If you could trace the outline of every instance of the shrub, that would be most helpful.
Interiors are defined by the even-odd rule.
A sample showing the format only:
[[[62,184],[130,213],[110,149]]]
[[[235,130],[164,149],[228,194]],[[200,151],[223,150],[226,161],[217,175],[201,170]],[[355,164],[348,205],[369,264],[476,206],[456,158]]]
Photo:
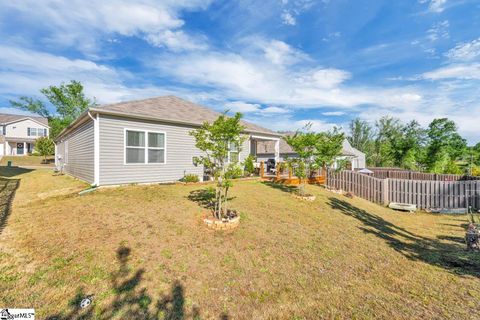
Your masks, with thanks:
[[[225,175],[226,178],[229,179],[234,179],[239,178],[243,176],[243,171],[241,167],[239,165],[235,164],[230,164],[227,168]]]
[[[254,167],[254,163],[253,161],[254,159],[252,155],[249,155],[244,161],[244,170],[246,174],[250,174],[254,173],[255,169]]]
[[[183,177],[182,181],[185,182],[191,182],[195,183],[199,182],[199,178],[198,175],[194,174],[187,174]]]
[[[53,140],[48,137],[39,137],[35,142],[35,149],[38,153],[40,155],[44,157],[44,163],[47,163],[47,156],[54,154],[55,150],[55,145],[53,141]]]

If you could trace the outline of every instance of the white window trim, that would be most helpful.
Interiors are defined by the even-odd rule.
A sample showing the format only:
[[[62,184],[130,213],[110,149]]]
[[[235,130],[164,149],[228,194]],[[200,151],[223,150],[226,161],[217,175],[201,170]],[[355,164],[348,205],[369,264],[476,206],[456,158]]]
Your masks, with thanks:
[[[131,128],[124,128],[124,133],[123,137],[124,145],[124,165],[130,166],[131,165],[135,166],[136,165],[163,165],[167,164],[167,133],[163,131],[150,130]],[[145,163],[127,163],[126,161],[127,155],[126,157],[127,150],[127,137],[125,132],[130,131],[143,132],[145,135],[145,147],[128,146],[130,148],[145,149]],[[164,148],[152,147],[148,148],[148,133],[157,133],[164,134]],[[157,150],[164,150],[164,163],[159,163],[155,162],[151,163],[148,162],[148,149]]]
[[[43,137],[48,136],[48,129],[44,128],[32,127],[27,127],[27,136],[32,137]],[[35,134],[32,134],[32,130],[35,130]]]
[[[230,150],[230,142],[229,144],[227,160],[227,164],[232,164],[230,163],[239,164],[241,163],[240,158],[240,153],[239,148],[240,150],[240,145],[238,146],[236,151],[234,151]],[[236,162],[231,162],[231,152],[236,152],[238,155],[238,161]]]

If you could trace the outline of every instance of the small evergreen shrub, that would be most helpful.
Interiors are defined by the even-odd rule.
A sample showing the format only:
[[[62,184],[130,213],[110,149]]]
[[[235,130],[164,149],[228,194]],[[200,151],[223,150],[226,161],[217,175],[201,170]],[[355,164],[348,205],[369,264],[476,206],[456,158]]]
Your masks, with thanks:
[[[254,159],[252,155],[249,155],[244,161],[244,168],[245,174],[249,175],[254,173],[255,170],[254,165]]]
[[[227,169],[225,176],[228,179],[234,179],[239,178],[243,176],[243,171],[242,169],[239,165],[235,164],[230,164]]]
[[[199,178],[198,175],[194,174],[187,174],[183,177],[182,181],[184,182],[191,183],[195,183],[199,182]]]

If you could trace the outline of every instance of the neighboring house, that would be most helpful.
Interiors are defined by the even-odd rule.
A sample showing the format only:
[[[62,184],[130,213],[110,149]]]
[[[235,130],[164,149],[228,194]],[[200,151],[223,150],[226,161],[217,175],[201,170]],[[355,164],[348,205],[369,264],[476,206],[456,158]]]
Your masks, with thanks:
[[[40,137],[49,135],[48,119],[42,117],[7,114],[0,114],[0,156],[7,155],[21,156],[29,154],[33,152],[35,144],[35,140]]]
[[[201,126],[205,121],[212,122],[216,120],[220,113],[188,101],[172,96],[165,96],[156,98],[92,107],[87,110],[56,138],[56,166],[63,168],[64,172],[94,185],[114,185],[136,183],[150,183],[179,181],[186,174],[196,174],[201,178],[205,175],[203,166],[194,164],[194,157],[201,155],[201,151],[195,147],[195,139],[188,133]],[[229,162],[242,161],[248,156],[259,141],[272,141],[278,160],[280,139],[282,135],[248,122],[242,121],[245,127],[244,134],[248,136],[240,153],[232,149],[229,154]]]
[[[365,168],[365,154],[358,150],[352,147],[346,138],[343,142],[341,156],[337,157],[338,160],[342,160],[344,159],[349,160],[349,164],[347,166],[348,169],[353,170],[358,169]],[[274,152],[276,147],[270,142],[267,141],[257,142],[256,151],[256,155],[257,161],[266,161],[269,159],[275,158]],[[295,158],[296,154],[290,146],[282,139],[279,144],[279,161],[284,161],[288,158]],[[335,162],[333,167],[337,167],[337,162]],[[286,133],[285,135],[294,134],[292,133]]]

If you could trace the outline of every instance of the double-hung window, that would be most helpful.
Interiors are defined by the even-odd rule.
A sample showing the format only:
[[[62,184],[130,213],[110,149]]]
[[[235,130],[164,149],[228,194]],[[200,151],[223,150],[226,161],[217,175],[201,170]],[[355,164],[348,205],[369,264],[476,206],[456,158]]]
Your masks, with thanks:
[[[154,132],[135,130],[125,130],[125,163],[128,164],[165,163],[165,133]]]
[[[165,163],[165,134],[163,133],[152,132],[148,132],[148,163]]]
[[[239,161],[239,157],[238,146],[236,143],[230,142],[229,145],[229,162],[232,163],[238,163]]]
[[[41,128],[27,128],[27,135],[30,136],[37,136],[41,137],[42,136],[46,136],[47,134],[47,129]]]

